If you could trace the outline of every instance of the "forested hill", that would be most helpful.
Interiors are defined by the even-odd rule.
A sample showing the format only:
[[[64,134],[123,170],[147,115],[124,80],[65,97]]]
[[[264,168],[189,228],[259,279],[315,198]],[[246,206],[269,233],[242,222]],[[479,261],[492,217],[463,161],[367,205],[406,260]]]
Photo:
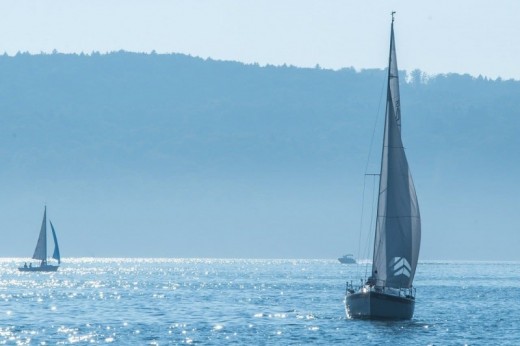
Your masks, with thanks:
[[[99,169],[132,170],[151,170],[156,174],[186,171],[186,165],[197,170],[221,166],[227,169],[245,169],[268,166],[299,167],[320,164],[347,165],[351,157],[365,159],[374,123],[384,110],[384,71],[343,69],[339,71],[250,65],[201,59],[183,55],[163,55],[119,52],[103,55],[32,55],[0,56],[1,149],[5,167],[15,175],[24,174],[92,174]],[[420,72],[415,71],[405,84],[404,74],[401,79],[404,139],[407,146],[419,157],[436,157],[441,164],[452,156],[457,160],[487,162],[508,166],[511,151],[519,147],[520,82],[482,79],[453,74],[434,77],[422,82]]]
[[[370,172],[378,170],[383,119],[386,75],[384,70],[332,70],[286,66],[262,66],[197,58],[178,54],[166,55],[117,52],[112,54],[72,55],[65,54],[0,56],[0,177],[13,196],[27,195],[36,200],[53,199],[52,193],[67,195],[65,183],[80,182],[86,192],[96,188],[109,190],[118,184],[129,189],[137,182],[142,186],[168,184],[187,186],[186,181],[208,180],[227,181],[232,192],[234,180],[254,198],[252,181],[261,185],[260,189],[274,188],[280,194],[272,199],[289,197],[292,190],[319,189],[323,183],[336,192],[337,213],[358,202],[372,135],[376,124]],[[457,203],[466,208],[459,195],[472,199],[504,191],[518,180],[520,140],[520,81],[492,80],[465,75],[451,74],[427,78],[416,72],[401,75],[402,130],[410,164],[423,205],[430,222],[440,222],[441,217],[458,218],[460,214],[446,215],[439,203]],[[295,215],[315,207],[310,196],[305,196],[289,203]],[[333,235],[343,234],[346,218],[358,221],[358,216],[346,213],[330,228]],[[215,207],[227,210],[226,202],[218,201]],[[140,196],[144,203],[159,196]],[[247,194],[238,193],[236,200],[247,200]],[[95,194],[88,202],[92,209],[96,205]],[[514,189],[507,204],[516,202]],[[116,205],[118,196],[114,193],[111,201]],[[272,214],[265,205],[265,218]],[[38,191],[39,182],[48,188]],[[190,227],[186,219],[182,227]],[[161,196],[167,202],[170,195]]]

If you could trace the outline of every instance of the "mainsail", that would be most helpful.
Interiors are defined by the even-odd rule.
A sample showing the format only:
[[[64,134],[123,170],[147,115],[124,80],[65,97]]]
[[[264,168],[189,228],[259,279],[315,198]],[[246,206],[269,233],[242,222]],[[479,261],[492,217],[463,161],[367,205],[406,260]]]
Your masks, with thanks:
[[[401,138],[401,118],[398,73],[394,38],[393,21],[392,22],[390,44],[386,114],[380,178],[372,275],[378,285],[398,288],[411,287],[417,264],[420,244],[421,228],[419,207],[413,182]]]
[[[32,259],[45,260],[46,262],[47,256],[47,243],[46,222],[46,209],[45,207],[44,214],[44,215],[40,232],[39,236],[33,256]]]
[[[54,250],[52,258],[56,259],[58,262],[59,265],[60,263],[60,254],[57,237],[52,223],[50,220],[51,229],[53,237],[54,243]]]

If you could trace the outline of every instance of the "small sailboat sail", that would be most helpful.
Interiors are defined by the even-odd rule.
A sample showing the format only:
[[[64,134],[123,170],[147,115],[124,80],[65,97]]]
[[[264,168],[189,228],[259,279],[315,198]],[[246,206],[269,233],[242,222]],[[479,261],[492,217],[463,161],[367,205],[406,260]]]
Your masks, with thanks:
[[[366,284],[356,289],[351,285],[347,287],[346,308],[348,316],[352,318],[385,318],[408,319],[412,317],[415,303],[415,290],[412,285],[418,260],[421,235],[420,213],[416,193],[401,137],[401,117],[399,84],[393,24],[394,20],[392,13],[386,111],[379,189],[372,272]]]
[[[62,263],[61,262],[60,252],[59,249],[58,242],[55,230],[51,221],[49,221],[51,226],[52,236],[53,234],[54,246],[54,250],[52,258],[58,261],[58,264]]]
[[[56,233],[51,222],[51,228],[55,247],[52,258],[56,259],[58,261],[58,265],[49,265],[47,262],[47,225],[46,206],[44,212],[42,223],[39,235],[35,249],[32,258],[41,261],[39,266],[33,266],[31,262],[28,267],[26,262],[23,267],[17,268],[21,271],[57,271],[58,267],[61,262],[60,253]]]
[[[32,258],[37,260],[46,261],[47,259],[47,240],[46,223],[47,225],[46,218],[46,208],[45,206],[43,219],[38,239],[33,256]]]

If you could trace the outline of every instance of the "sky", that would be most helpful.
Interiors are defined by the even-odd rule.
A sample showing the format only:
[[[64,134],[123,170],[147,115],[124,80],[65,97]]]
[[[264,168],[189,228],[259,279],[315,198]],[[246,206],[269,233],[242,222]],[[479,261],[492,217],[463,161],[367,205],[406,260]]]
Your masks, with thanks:
[[[400,53],[399,68],[409,71],[419,69],[429,74],[450,73],[465,73],[493,78],[520,79],[520,47],[518,43],[520,2],[516,0],[504,0],[493,2],[481,0],[401,1],[301,0],[265,0],[261,1],[239,0],[158,0],[153,1],[121,0],[108,1],[104,0],[44,0],[40,1],[6,0],[0,1],[0,51],[12,55],[21,50],[35,53],[56,51],[70,53],[106,52],[122,50],[139,52],[182,53],[213,59],[233,60],[251,63],[313,67],[317,64],[326,68],[339,69],[345,67],[360,69],[385,67],[390,13],[396,11],[397,48]]]

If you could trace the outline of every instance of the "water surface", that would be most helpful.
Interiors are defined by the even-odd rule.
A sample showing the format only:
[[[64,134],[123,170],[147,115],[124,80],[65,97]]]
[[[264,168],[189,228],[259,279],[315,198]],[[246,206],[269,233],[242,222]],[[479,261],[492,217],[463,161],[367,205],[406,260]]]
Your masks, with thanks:
[[[414,319],[404,322],[376,322],[349,320],[345,318],[344,301],[345,281],[362,276],[366,270],[363,265],[343,265],[334,260],[247,260],[205,259],[117,259],[82,258],[66,259],[57,273],[19,273],[16,268],[25,261],[21,259],[0,259],[0,344],[54,345],[83,344],[163,345],[172,344],[227,344],[248,345],[334,344],[443,345],[520,344],[520,262],[421,262],[416,275],[417,299]]]

